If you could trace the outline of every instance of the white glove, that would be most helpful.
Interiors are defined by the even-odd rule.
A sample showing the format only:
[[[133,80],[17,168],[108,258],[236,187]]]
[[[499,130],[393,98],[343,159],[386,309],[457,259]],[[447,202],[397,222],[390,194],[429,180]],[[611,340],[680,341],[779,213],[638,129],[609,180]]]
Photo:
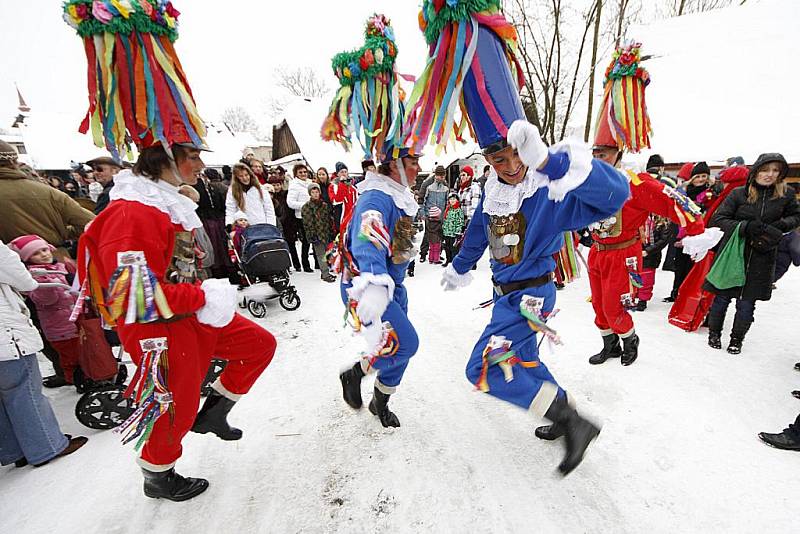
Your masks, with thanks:
[[[473,278],[470,272],[463,274],[458,274],[453,267],[451,263],[444,271],[442,275],[441,284],[445,291],[452,291],[462,287],[466,287],[472,282]]]
[[[534,125],[524,120],[517,120],[512,123],[507,135],[507,140],[510,145],[517,149],[521,160],[532,169],[538,169],[548,156],[548,149],[542,140],[538,128]]]
[[[236,287],[232,285],[225,279],[208,279],[202,282],[201,288],[205,294],[205,303],[203,307],[198,310],[196,314],[197,320],[201,323],[220,328],[226,326],[233,320],[237,307],[237,292]]]
[[[380,285],[369,284],[364,290],[358,302],[356,313],[361,321],[366,324],[376,322],[380,325],[380,319],[388,306],[389,302],[388,288]]]
[[[697,235],[684,237],[682,240],[683,252],[691,257],[694,262],[702,260],[710,249],[717,245],[724,235],[721,229],[715,227],[705,228],[704,233]]]

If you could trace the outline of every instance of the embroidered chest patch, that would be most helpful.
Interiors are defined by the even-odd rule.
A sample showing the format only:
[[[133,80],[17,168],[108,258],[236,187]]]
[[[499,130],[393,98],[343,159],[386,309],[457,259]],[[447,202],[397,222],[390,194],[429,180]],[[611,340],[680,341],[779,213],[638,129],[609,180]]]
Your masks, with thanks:
[[[516,213],[508,216],[491,216],[489,228],[489,246],[493,259],[504,264],[512,265],[521,261],[525,244],[524,240],[527,224],[524,216],[520,213]]]

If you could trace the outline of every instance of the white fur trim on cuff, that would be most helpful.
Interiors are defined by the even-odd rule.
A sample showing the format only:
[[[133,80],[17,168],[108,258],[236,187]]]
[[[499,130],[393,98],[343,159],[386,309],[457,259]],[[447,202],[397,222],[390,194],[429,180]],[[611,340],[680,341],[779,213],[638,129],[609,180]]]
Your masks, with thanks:
[[[539,389],[530,406],[529,410],[540,417],[544,417],[550,407],[557,396],[558,392],[558,388],[553,382],[543,382]]]
[[[441,284],[444,286],[445,291],[453,290],[468,286],[473,280],[473,275],[469,272],[462,274],[456,272],[452,264],[451,264],[443,271]]]
[[[696,262],[704,258],[708,251],[719,243],[724,234],[721,229],[716,227],[706,228],[702,234],[682,238],[683,252],[688,255]]]
[[[550,150],[555,153],[566,152],[570,160],[570,166],[565,175],[560,179],[548,181],[548,197],[552,200],[559,202],[565,198],[566,194],[583,184],[591,172],[592,168],[592,155],[590,147],[585,143],[576,139],[567,139],[552,146]]]
[[[360,300],[364,292],[369,285],[385,286],[387,290],[387,296],[389,301],[393,300],[395,287],[395,283],[391,276],[387,274],[377,274],[366,272],[362,272],[352,280],[352,286],[347,289],[347,293],[350,298],[356,301]]]
[[[237,307],[237,292],[236,287],[232,285],[225,279],[207,279],[202,283],[201,288],[205,294],[205,303],[203,307],[198,310],[196,315],[199,322],[207,325],[219,328],[226,326],[233,320]]]
[[[394,386],[389,386],[385,385],[378,379],[376,379],[374,385],[375,389],[376,389],[383,393],[387,395],[391,395],[395,393],[398,387]]]
[[[139,457],[136,461],[139,466],[150,472],[157,473],[169,471],[171,469],[175,466],[175,461],[169,464],[161,465],[153,464],[146,461]]]
[[[242,395],[240,394],[236,394],[231,392],[222,384],[220,379],[218,378],[215,382],[211,384],[211,388],[213,389],[222,396],[227,398],[232,401],[237,402],[241,399]]]

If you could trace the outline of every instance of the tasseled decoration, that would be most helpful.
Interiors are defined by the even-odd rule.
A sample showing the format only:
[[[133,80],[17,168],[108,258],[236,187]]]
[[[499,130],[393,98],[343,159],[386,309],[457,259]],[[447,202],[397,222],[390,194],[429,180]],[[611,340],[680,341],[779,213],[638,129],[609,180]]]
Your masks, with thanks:
[[[452,140],[463,142],[463,133],[469,122],[465,107],[462,90],[465,78],[471,69],[478,84],[478,91],[487,113],[500,135],[505,136],[508,130],[490,96],[486,80],[476,54],[478,38],[478,26],[482,25],[497,35],[504,44],[506,57],[519,89],[524,86],[524,79],[522,70],[516,58],[517,44],[517,32],[502,14],[500,0],[425,0],[419,18],[420,28],[425,35],[429,48],[429,56],[424,71],[418,78],[409,99],[404,130],[407,134],[406,142],[414,152],[419,152],[429,141],[441,148]],[[460,120],[456,120],[456,110],[461,110]]]
[[[626,266],[629,276],[629,292],[622,297],[622,302],[625,307],[631,307],[635,305],[637,300],[638,289],[642,287],[643,283],[638,267],[638,261],[637,257],[628,257],[626,260]]]
[[[502,370],[505,382],[510,382],[514,379],[513,372],[513,365],[520,365],[526,368],[531,368],[539,366],[539,361],[523,361],[516,355],[515,351],[511,349],[512,341],[507,339],[503,336],[492,336],[483,352],[483,363],[481,372],[475,385],[477,389],[483,392],[491,391],[488,382],[488,373],[491,366],[496,365]]]
[[[555,277],[557,283],[566,284],[573,282],[576,278],[580,277],[580,271],[577,259],[577,253],[573,233],[574,232],[568,231],[564,233],[564,244],[560,250],[553,256],[556,262]]]
[[[620,150],[627,150],[637,154],[641,149],[650,147],[650,134],[652,130],[645,99],[645,87],[649,84],[650,80],[647,70],[640,66],[640,51],[641,43],[630,42],[615,50],[613,58],[606,71],[603,102],[597,119],[596,130],[599,137],[609,133]]]
[[[172,44],[178,38],[177,21],[179,13],[168,0],[67,0],[64,4],[64,19],[83,39],[88,65],[89,109],[78,131],[85,133],[91,128],[94,144],[107,149],[116,159],[120,159],[120,151],[129,152],[130,140],[141,148],[160,144],[189,143],[198,147],[203,146],[206,129],[198,113],[188,81]]]
[[[118,254],[118,266],[111,277],[108,287],[107,297],[105,301],[110,323],[113,327],[124,316],[123,322],[127,324],[152,322],[160,318],[167,319],[171,318],[173,314],[157,278],[147,265],[143,253],[139,252],[123,252]]]
[[[544,299],[528,295],[523,295],[520,304],[520,312],[528,321],[529,326],[533,331],[541,333],[552,342],[557,345],[562,345],[563,343],[560,337],[555,330],[546,324],[548,318],[555,315],[555,311],[548,315],[544,313],[543,309]]]
[[[381,337],[375,348],[371,353],[361,356],[368,361],[369,367],[373,367],[377,359],[382,358],[388,358],[394,356],[397,352],[399,348],[399,338],[396,332],[389,322],[383,322],[381,327],[382,329]]]
[[[167,388],[167,374],[168,370],[167,343],[166,337],[140,340],[142,355],[140,363],[133,378],[125,392],[125,396],[132,398],[137,406],[136,411],[121,425],[113,431],[122,434],[123,445],[138,439],[134,447],[138,451],[148,439],[157,420],[169,411],[171,420],[174,416],[174,408],[172,404],[172,395]]]
[[[350,326],[355,333],[360,332],[362,328],[362,324],[356,310],[357,310],[358,301],[353,299],[349,299],[345,310],[344,317],[344,326]]]
[[[687,196],[680,191],[669,186],[665,185],[663,191],[668,196],[676,201],[675,212],[679,217],[682,227],[686,226],[685,221],[694,222],[696,217],[702,214],[701,208]]]
[[[366,159],[372,158],[374,154],[380,154],[385,143],[395,146],[400,146],[404,94],[398,82],[398,75],[395,69],[395,61],[397,54],[394,33],[389,20],[383,15],[376,14],[367,21],[364,46],[356,51],[337,54],[332,61],[332,66],[340,84],[321,129],[321,137],[327,141],[336,141],[349,151],[353,135],[362,148]]]
[[[390,257],[392,252],[391,238],[380,213],[373,210],[368,210],[363,213],[361,217],[361,223],[358,237],[361,240],[366,241],[371,243],[380,250],[386,251]]]

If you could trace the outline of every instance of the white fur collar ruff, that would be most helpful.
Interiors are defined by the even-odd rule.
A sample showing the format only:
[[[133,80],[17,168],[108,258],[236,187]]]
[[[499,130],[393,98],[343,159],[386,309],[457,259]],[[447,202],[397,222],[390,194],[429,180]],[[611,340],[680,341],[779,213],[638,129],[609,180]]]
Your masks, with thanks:
[[[155,181],[143,176],[136,175],[130,170],[123,170],[114,177],[114,185],[109,194],[110,200],[122,200],[138,202],[157,209],[169,216],[172,223],[181,225],[185,230],[191,230],[201,227],[202,223],[196,213],[196,206],[193,201],[178,192],[178,188],[161,180]]]
[[[390,196],[393,200],[396,206],[408,216],[415,216],[419,209],[419,205],[410,189],[399,184],[387,176],[368,171],[364,180],[356,185],[359,195],[371,190],[378,190]]]

